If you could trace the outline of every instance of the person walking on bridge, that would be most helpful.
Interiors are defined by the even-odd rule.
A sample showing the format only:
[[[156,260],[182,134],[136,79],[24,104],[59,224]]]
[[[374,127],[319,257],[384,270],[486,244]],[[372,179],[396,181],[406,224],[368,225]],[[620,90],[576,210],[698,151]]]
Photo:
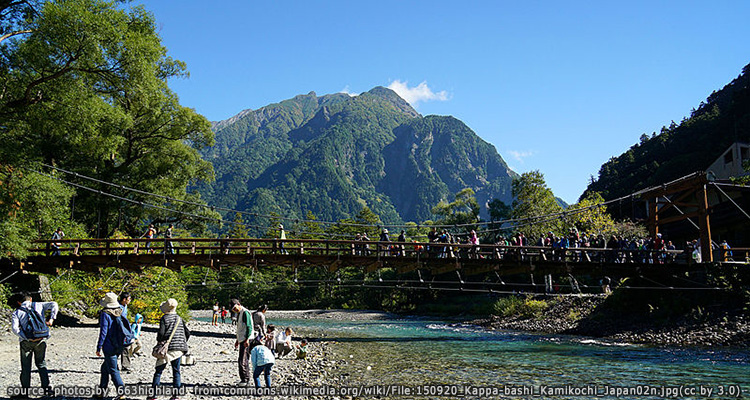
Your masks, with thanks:
[[[65,235],[63,231],[62,232],[62,228],[58,227],[57,229],[53,234],[51,239],[54,241],[62,240],[63,239]],[[52,256],[60,256],[60,248],[63,244],[60,242],[53,242],[52,241],[51,246],[53,250]]]
[[[153,249],[151,249],[151,239],[155,239],[154,238],[157,232],[153,224],[149,224],[149,225],[146,231],[141,237],[142,238],[150,239],[146,241],[146,246],[145,246],[150,254],[153,254]]]

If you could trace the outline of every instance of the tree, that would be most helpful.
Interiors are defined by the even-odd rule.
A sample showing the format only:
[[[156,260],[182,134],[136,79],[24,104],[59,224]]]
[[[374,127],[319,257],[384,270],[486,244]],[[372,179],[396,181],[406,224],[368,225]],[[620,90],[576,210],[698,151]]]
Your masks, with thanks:
[[[586,196],[577,203],[571,206],[565,211],[570,213],[563,221],[569,226],[574,226],[581,232],[585,232],[591,234],[601,234],[605,235],[610,234],[615,230],[615,222],[607,211],[607,207],[601,204],[604,200],[602,196],[597,192],[588,192]]]
[[[71,221],[69,204],[74,192],[71,188],[67,187],[52,179],[35,174],[25,174],[8,166],[0,165],[0,257],[8,257],[23,258],[27,255],[33,239],[48,239],[56,228],[60,226],[69,237],[85,237],[81,226]]]
[[[453,202],[449,203],[442,201],[432,208],[431,212],[440,218],[434,224],[441,225],[453,225],[474,224],[479,221],[479,214],[480,208],[476,200],[474,191],[470,188],[465,188],[457,193]]]
[[[305,239],[320,239],[324,237],[324,230],[319,223],[313,221],[317,220],[317,216],[308,210],[305,217],[306,221],[301,222],[300,226],[301,232],[299,235],[300,238]]]
[[[186,76],[185,64],[168,57],[159,37],[154,17],[140,6],[127,9],[112,1],[96,0],[61,0],[42,3],[27,1],[13,9],[0,7],[0,13],[7,11],[13,18],[14,29],[28,32],[11,36],[0,42],[0,136],[0,158],[10,165],[39,168],[39,163],[60,167],[105,181],[194,202],[200,201],[199,197],[186,192],[187,186],[201,180],[211,180],[213,175],[211,164],[201,159],[197,150],[214,142],[208,120],[178,103],[177,97],[167,86],[167,79]],[[96,193],[79,191],[76,198],[77,218],[92,230],[107,236],[115,230],[118,220],[133,235],[144,222],[167,222],[191,225],[198,229],[205,226],[205,221],[107,198]],[[100,190],[142,201],[209,217],[219,217],[216,213],[192,205],[131,193],[101,184],[79,181]]]
[[[560,212],[562,211],[562,207],[557,202],[551,189],[547,187],[543,174],[537,170],[525,173],[513,181],[512,186],[512,193],[514,198],[511,215],[515,219],[523,219],[519,223],[524,225],[520,228],[528,237],[538,237],[548,231],[559,232],[562,227],[560,221],[556,219],[549,220],[543,216]]]

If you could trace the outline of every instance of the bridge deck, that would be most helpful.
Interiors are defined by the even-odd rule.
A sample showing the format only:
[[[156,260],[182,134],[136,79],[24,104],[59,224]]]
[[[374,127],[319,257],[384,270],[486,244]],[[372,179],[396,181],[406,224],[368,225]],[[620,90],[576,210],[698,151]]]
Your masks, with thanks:
[[[281,265],[299,268],[324,266],[332,271],[348,266],[360,267],[369,272],[384,268],[394,268],[403,273],[416,270],[428,271],[434,275],[458,271],[466,275],[495,272],[499,275],[512,275],[526,273],[582,273],[602,275],[611,274],[671,274],[691,268],[691,257],[684,251],[660,251],[583,248],[553,249],[545,247],[454,244],[381,242],[371,241],[300,239],[234,239],[179,238],[170,240],[158,239],[76,239],[36,241],[31,256],[23,260],[4,259],[1,264],[4,270],[22,270],[56,274],[67,268],[97,273],[101,268],[116,267],[137,272],[148,266],[160,266],[180,271],[183,266],[201,266],[219,270],[234,266],[247,266],[251,267]],[[750,249],[732,249],[737,254],[747,254]]]

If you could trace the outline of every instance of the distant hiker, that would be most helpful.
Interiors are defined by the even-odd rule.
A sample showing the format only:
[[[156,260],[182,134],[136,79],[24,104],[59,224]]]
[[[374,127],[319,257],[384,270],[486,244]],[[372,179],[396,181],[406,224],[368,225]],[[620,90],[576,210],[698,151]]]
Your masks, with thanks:
[[[259,307],[256,311],[252,313],[252,320],[253,328],[257,335],[262,335],[266,330],[266,321],[265,314],[268,309],[268,306],[264,304]]]
[[[271,387],[271,378],[270,376],[272,368],[275,362],[275,358],[271,351],[268,347],[261,345],[257,345],[251,352],[251,364],[253,368],[253,376],[256,388],[261,388],[261,383],[260,378],[261,372],[265,377],[266,387]]]
[[[164,234],[165,242],[165,251],[163,251],[167,254],[173,254],[175,253],[173,243],[171,240],[173,237],[173,224],[170,224],[167,230],[166,230]]]
[[[152,384],[153,388],[159,387],[161,376],[168,363],[171,365],[173,376],[173,388],[178,389],[182,386],[180,368],[181,357],[188,352],[188,347],[187,343],[191,333],[182,319],[176,314],[176,310],[178,303],[176,299],[171,298],[160,304],[160,311],[164,314],[160,319],[159,324],[159,328],[156,339],[157,343],[166,341],[168,350],[165,358],[157,358],[155,368]],[[177,393],[173,393],[172,400],[177,400]],[[156,397],[150,397],[150,400],[154,400]]]
[[[218,320],[220,315],[220,311],[219,302],[216,302],[213,307],[212,310],[213,311],[212,318],[212,323],[213,327],[218,325]]]
[[[369,255],[369,244],[365,243],[361,245],[362,254],[360,254],[365,256]],[[363,242],[369,242],[370,240],[366,232],[363,232],[361,238]]]
[[[153,224],[149,224],[149,225],[146,231],[141,237],[142,238],[150,239],[154,239],[155,236],[157,232],[156,231]],[[146,246],[144,246],[148,249],[149,253],[153,254],[153,249],[151,249],[151,240],[147,240],[146,242]]]
[[[239,350],[238,364],[239,368],[239,375],[240,381],[237,385],[244,386],[250,383],[250,372],[249,368],[250,348],[250,341],[254,336],[252,317],[250,311],[243,307],[238,299],[234,298],[230,300],[231,310],[238,315],[236,333],[235,350]]]
[[[55,232],[53,232],[51,239],[51,240],[56,241],[61,240],[63,239],[65,235],[63,231],[62,232],[62,228],[58,227]],[[60,242],[54,242],[50,244],[53,250],[52,256],[60,256],[60,248],[63,244]]]
[[[390,240],[389,233],[387,229],[383,229],[380,235],[379,240],[381,242],[390,242]],[[383,245],[379,244],[378,246],[382,246],[382,252],[384,256],[387,255],[388,245]]]
[[[402,257],[406,255],[405,252],[405,246],[404,244],[407,240],[405,234],[405,230],[401,230],[400,234],[398,237],[397,241],[401,243],[403,243],[398,245],[398,255]]]
[[[734,261],[733,258],[733,253],[732,253],[730,245],[728,244],[726,240],[723,240],[720,245],[720,247],[722,250],[723,257],[723,261]]]
[[[121,357],[121,363],[122,371],[128,372],[130,371],[131,357],[132,351],[131,346],[134,346],[134,343],[130,343],[124,350]],[[132,300],[132,296],[127,292],[122,292],[119,297],[119,301],[120,307],[122,311],[121,316],[127,321],[128,306]]]
[[[225,320],[228,314],[228,312],[224,306],[221,307],[220,315],[222,323],[223,324],[225,324]]]
[[[479,256],[479,240],[475,230],[471,230],[470,236],[469,239],[469,243],[471,246],[469,253],[469,258],[478,258]]]
[[[27,292],[23,292],[14,296],[16,309],[11,316],[11,331],[19,337],[21,369],[20,379],[21,387],[26,389],[30,388],[32,355],[38,371],[41,385],[46,391],[50,390],[49,376],[45,360],[47,344],[46,340],[49,336],[49,330],[57,316],[59,305],[55,302],[33,302],[31,295]],[[45,316],[49,311],[49,317]]]
[[[107,390],[110,378],[116,387],[120,387],[124,386],[120,373],[117,360],[119,355],[124,351],[124,339],[126,334],[123,330],[122,317],[122,310],[118,302],[118,298],[115,293],[109,292],[100,300],[100,304],[103,308],[99,314],[99,326],[100,330],[96,350],[96,355],[105,358],[101,367],[100,385],[99,386],[100,392],[98,397],[102,397]]]
[[[287,254],[289,253],[285,250],[284,243],[285,245],[286,236],[284,228],[282,224],[278,224],[279,234],[279,238],[280,240],[279,245],[279,249],[281,254]]]

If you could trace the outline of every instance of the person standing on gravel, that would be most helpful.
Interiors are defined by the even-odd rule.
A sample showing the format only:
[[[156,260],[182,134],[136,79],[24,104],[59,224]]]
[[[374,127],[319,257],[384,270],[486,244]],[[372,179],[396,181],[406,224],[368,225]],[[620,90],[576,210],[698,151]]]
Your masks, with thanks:
[[[118,320],[121,318],[122,312],[116,293],[109,292],[100,300],[100,304],[103,308],[99,314],[99,323],[100,331],[97,346],[96,355],[100,357],[104,356],[104,361],[101,367],[101,374],[98,397],[102,397],[107,390],[110,378],[116,387],[120,387],[124,386],[118,367],[118,357],[124,350],[120,331],[118,325]]]
[[[250,382],[250,369],[249,362],[251,349],[250,346],[250,341],[254,338],[253,321],[250,311],[243,307],[238,299],[232,298],[230,302],[232,312],[236,313],[238,317],[237,319],[236,332],[235,350],[239,350],[238,362],[240,383],[239,381],[238,386],[247,386]]]
[[[32,302],[32,296],[27,292],[23,292],[15,296],[15,301],[17,308],[11,315],[11,331],[19,337],[21,369],[20,379],[22,388],[30,389],[32,355],[39,374],[42,387],[49,391],[50,386],[48,372],[46,365],[46,350],[47,344],[46,340],[49,336],[48,327],[52,325],[57,316],[59,305],[55,302]],[[30,332],[29,328],[35,324],[29,319],[35,319],[38,326]],[[44,318],[47,312],[51,313],[49,318]],[[46,333],[42,332],[46,329]]]
[[[122,371],[130,372],[131,368],[131,359],[132,349],[136,344],[132,343],[127,345],[125,349],[121,355],[121,363]],[[122,311],[121,316],[127,320],[128,306],[132,300],[132,297],[129,292],[122,292],[119,297],[119,301],[120,307]]]
[[[268,308],[268,306],[264,304],[259,307],[256,311],[252,313],[252,322],[254,331],[259,334],[263,334],[266,330],[266,321],[265,314]]]
[[[165,358],[157,358],[152,384],[153,388],[159,387],[161,376],[168,363],[171,364],[173,376],[173,388],[178,389],[182,386],[180,369],[181,357],[188,352],[187,342],[190,336],[190,331],[176,312],[178,304],[177,299],[171,298],[160,305],[160,310],[164,313],[159,322],[159,329],[157,335],[157,342],[164,341],[168,341],[167,353]],[[172,395],[171,400],[178,400],[177,389]],[[149,397],[149,400],[155,400],[155,397]]]
[[[271,387],[271,376],[270,376],[272,368],[275,363],[275,358],[270,349],[262,344],[254,347],[251,353],[251,362],[253,369],[253,376],[256,388],[261,388],[260,374],[264,374],[267,389]]]

